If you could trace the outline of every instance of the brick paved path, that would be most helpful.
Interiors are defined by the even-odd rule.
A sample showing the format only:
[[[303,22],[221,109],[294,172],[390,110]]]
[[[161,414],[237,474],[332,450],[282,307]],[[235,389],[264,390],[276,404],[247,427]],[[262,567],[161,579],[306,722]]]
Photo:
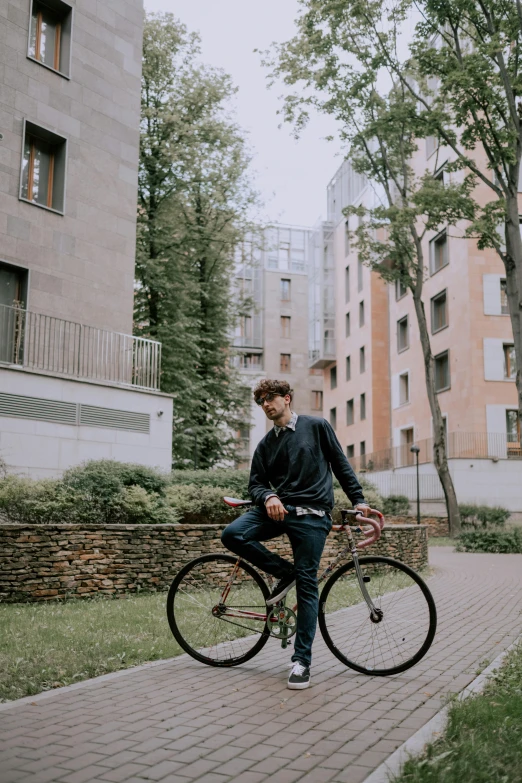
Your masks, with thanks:
[[[224,671],[204,667],[186,656],[80,687],[0,709],[0,783],[143,783],[147,780],[169,783],[291,783],[295,781],[314,783],[358,783],[439,710],[444,693],[460,691],[475,677],[480,663],[494,658],[522,633],[522,555],[457,554],[446,548],[432,548],[429,556],[437,571],[429,581],[440,613],[436,641],[425,659],[409,672],[389,678],[371,678],[348,670],[331,655],[318,635],[314,650],[313,687],[304,691],[288,691],[285,686],[290,656],[274,639],[255,659],[241,667]]]

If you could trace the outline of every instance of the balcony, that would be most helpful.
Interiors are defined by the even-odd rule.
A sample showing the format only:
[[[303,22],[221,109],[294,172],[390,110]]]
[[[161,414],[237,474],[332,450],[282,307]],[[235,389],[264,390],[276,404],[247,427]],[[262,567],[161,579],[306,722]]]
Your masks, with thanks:
[[[447,459],[491,459],[495,461],[502,459],[522,459],[522,443],[509,434],[499,433],[475,433],[453,432],[447,435]],[[355,471],[382,471],[413,466],[415,462],[415,456],[410,450],[411,444],[405,444],[356,457],[349,460]],[[433,463],[433,438],[428,438],[415,443],[419,448],[419,464]]]
[[[336,361],[335,344],[335,338],[324,338],[322,348],[313,349],[309,350],[309,360],[308,365],[310,369],[323,369],[329,366]]]
[[[29,370],[53,373],[70,378],[95,380],[139,389],[156,390],[160,389],[161,344],[155,341],[100,329],[14,307],[0,305],[0,365],[19,366]]]

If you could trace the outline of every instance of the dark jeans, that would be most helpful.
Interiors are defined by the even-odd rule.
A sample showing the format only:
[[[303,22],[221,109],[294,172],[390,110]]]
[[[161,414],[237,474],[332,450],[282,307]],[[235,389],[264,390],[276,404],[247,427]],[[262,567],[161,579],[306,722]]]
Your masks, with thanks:
[[[253,508],[223,529],[221,540],[225,547],[251,563],[262,571],[272,575],[278,579],[295,572],[298,609],[294,651],[291,661],[299,661],[306,666],[310,666],[312,645],[316,630],[318,610],[318,595],[317,574],[321,557],[327,536],[331,529],[333,521],[327,516],[307,515],[299,516],[293,511],[289,512],[281,523],[270,519],[265,511],[259,508]],[[286,533],[293,549],[294,564],[269,551],[259,542],[272,539]]]

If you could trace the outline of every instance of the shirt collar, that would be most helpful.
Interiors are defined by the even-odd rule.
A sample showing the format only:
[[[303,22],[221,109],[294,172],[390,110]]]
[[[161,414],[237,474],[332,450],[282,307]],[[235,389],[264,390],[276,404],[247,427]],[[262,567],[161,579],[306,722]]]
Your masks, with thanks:
[[[287,429],[290,429],[294,431],[296,427],[296,423],[298,419],[298,415],[294,412],[292,412],[291,418],[287,425],[283,427],[280,427],[274,424],[274,431],[277,438],[279,433]]]

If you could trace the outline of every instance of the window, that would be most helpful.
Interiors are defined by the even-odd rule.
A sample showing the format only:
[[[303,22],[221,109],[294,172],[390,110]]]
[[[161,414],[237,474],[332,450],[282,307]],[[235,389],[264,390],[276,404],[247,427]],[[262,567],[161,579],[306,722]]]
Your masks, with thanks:
[[[435,373],[435,391],[440,392],[450,388],[450,374],[449,355],[449,351],[446,351],[434,357]]]
[[[431,274],[434,274],[449,263],[448,244],[446,229],[430,242],[430,254]]]
[[[291,354],[280,354],[280,372],[287,373],[291,372]]]
[[[358,263],[358,291],[361,292],[363,288],[363,263],[359,258]]]
[[[330,369],[330,387],[333,391],[337,386],[337,368],[336,366]]]
[[[346,360],[346,381],[350,381],[351,379],[351,357],[347,355]]]
[[[364,373],[366,368],[365,363],[365,347],[361,347],[360,350],[359,354],[360,362],[360,374]]]
[[[447,292],[446,289],[431,299],[431,321],[432,333],[435,333],[448,326],[447,299]]]
[[[312,391],[312,405],[311,403],[312,410],[322,411],[323,403],[323,391]]]
[[[395,297],[397,301],[407,294],[407,287],[403,284],[401,280],[396,280],[395,283]]]
[[[366,398],[365,393],[364,393],[360,395],[360,419],[365,421],[366,417]]]
[[[429,158],[438,147],[438,141],[436,136],[429,136],[425,138],[426,148],[426,158]]]
[[[504,377],[507,379],[515,379],[517,370],[516,362],[515,349],[513,344],[504,344],[503,348],[504,356]]]
[[[281,316],[280,320],[281,336],[283,338],[290,338],[291,318],[287,316]]]
[[[240,337],[246,339],[252,339],[252,318],[249,316],[243,316],[240,320]]]
[[[27,281],[28,275],[27,271],[18,267],[0,263],[0,362],[12,364],[19,364],[23,363],[24,335],[24,308],[27,298]]]
[[[352,425],[354,422],[354,400],[352,399],[348,401],[347,402],[347,406],[346,421],[347,425]]]
[[[350,459],[354,458],[355,454],[354,453],[354,444],[352,444],[347,446],[347,458]]]
[[[349,255],[350,251],[350,241],[349,224],[349,220],[346,220],[345,222],[344,243],[344,247],[345,257]]]
[[[345,272],[345,302],[349,302],[350,298],[350,267],[346,265]]]
[[[414,442],[414,428],[407,428],[400,431],[401,455],[400,461],[402,466],[414,465],[414,455],[411,451],[411,447]]]
[[[236,360],[235,365],[241,369],[252,370],[262,370],[262,354],[253,354],[248,353],[237,356]]]
[[[345,320],[345,336],[348,337],[350,336],[351,332],[350,313],[346,313]]]
[[[335,428],[336,430],[337,423],[336,418],[337,414],[336,411],[336,407],[330,409],[329,419],[330,423],[334,430]]]
[[[360,444],[361,468],[366,470],[366,445],[365,441],[361,441]]]
[[[501,314],[508,315],[509,313],[509,308],[507,294],[507,283],[505,279],[500,279],[500,290],[501,310]]]
[[[281,279],[280,283],[281,301],[290,301],[291,297],[291,283],[290,279]]]
[[[359,325],[360,327],[364,326],[365,320],[365,314],[364,301],[359,302]]]
[[[409,373],[404,373],[399,376],[399,405],[403,405],[409,402]]]
[[[70,63],[70,50],[72,15],[72,8],[60,0],[48,0],[44,3],[39,0],[33,0],[32,5],[29,39],[28,57],[37,61],[43,65],[64,75],[69,77]]]
[[[506,411],[506,431],[508,444],[520,444],[520,422],[517,409]]]
[[[20,195],[20,199],[63,213],[64,209],[66,144],[65,139],[30,122],[25,122]]]
[[[399,353],[409,348],[409,335],[408,320],[408,316],[405,316],[397,322],[397,349]]]

